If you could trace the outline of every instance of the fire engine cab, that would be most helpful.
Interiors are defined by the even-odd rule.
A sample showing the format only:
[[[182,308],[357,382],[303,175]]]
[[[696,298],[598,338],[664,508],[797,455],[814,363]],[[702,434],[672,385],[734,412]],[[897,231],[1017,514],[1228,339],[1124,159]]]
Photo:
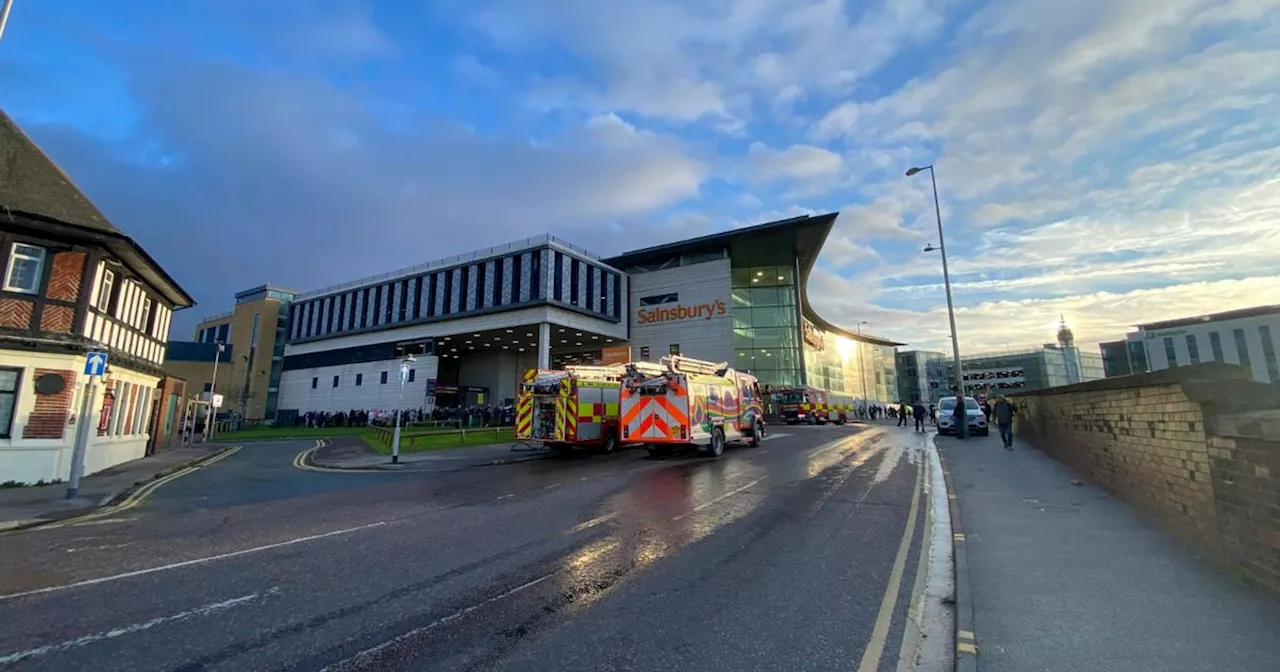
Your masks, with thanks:
[[[540,442],[550,448],[558,450],[587,447],[595,448],[605,453],[613,452],[619,446],[619,401],[621,380],[626,371],[622,365],[607,366],[569,366],[562,370],[531,369],[526,372],[519,389],[516,407],[516,440]]]
[[[714,457],[722,454],[728,441],[744,441],[753,446],[758,445],[765,433],[762,397],[756,377],[731,369],[727,363],[715,363],[673,355],[663,358],[660,365],[634,363],[627,365],[621,392],[621,429],[623,443],[644,443],[651,454],[663,454],[678,446],[696,446],[703,454]]]

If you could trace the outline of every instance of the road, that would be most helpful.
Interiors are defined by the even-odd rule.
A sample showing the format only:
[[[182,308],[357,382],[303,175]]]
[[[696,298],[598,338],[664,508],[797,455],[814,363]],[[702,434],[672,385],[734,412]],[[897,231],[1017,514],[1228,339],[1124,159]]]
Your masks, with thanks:
[[[254,443],[219,463],[167,484],[134,509],[88,523],[0,535],[0,670],[562,670],[897,670],[927,522],[926,439],[895,428],[781,427],[761,447],[732,448],[719,460],[685,456],[655,461],[638,449],[582,459],[557,459],[440,473],[334,474],[295,469],[292,458],[314,442]]]

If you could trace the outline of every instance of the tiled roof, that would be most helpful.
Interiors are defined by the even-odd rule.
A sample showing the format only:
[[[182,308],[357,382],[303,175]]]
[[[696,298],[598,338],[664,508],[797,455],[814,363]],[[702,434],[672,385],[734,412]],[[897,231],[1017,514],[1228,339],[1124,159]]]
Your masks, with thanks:
[[[104,232],[120,233],[73,183],[64,172],[18,127],[6,113],[0,110],[0,208],[16,211]]]

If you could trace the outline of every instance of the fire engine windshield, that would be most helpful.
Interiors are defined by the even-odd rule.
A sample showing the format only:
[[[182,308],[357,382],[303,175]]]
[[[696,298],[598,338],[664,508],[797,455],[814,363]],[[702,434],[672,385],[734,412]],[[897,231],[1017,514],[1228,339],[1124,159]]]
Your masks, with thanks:
[[[802,403],[805,401],[803,392],[799,391],[788,391],[781,394],[781,403],[790,404]]]

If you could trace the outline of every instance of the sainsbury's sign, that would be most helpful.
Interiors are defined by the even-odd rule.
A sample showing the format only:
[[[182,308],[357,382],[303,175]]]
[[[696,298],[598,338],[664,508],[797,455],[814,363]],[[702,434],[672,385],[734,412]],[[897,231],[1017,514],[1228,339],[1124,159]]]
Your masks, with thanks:
[[[698,319],[709,319],[727,314],[727,306],[722,299],[710,302],[697,304],[684,304],[638,309],[636,315],[636,322],[641,325]]]

